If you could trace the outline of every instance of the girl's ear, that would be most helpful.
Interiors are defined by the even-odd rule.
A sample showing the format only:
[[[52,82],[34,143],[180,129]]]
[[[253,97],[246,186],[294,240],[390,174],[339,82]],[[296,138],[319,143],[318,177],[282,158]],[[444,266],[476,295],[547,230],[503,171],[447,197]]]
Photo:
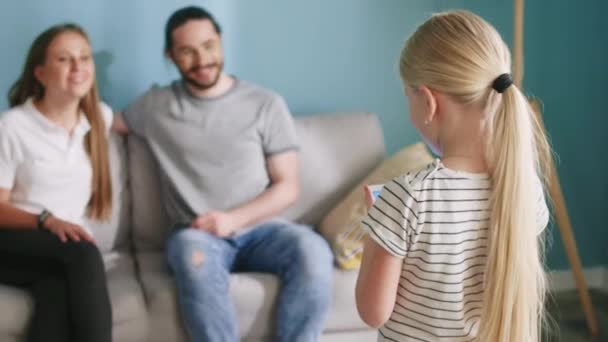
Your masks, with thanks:
[[[43,78],[44,74],[41,66],[36,66],[35,68],[34,66],[33,74],[36,80],[42,84],[44,84],[43,82]]]
[[[424,115],[425,123],[427,124],[433,121],[437,116],[437,110],[438,108],[436,95],[426,86],[423,85],[418,88],[424,99],[425,109]]]

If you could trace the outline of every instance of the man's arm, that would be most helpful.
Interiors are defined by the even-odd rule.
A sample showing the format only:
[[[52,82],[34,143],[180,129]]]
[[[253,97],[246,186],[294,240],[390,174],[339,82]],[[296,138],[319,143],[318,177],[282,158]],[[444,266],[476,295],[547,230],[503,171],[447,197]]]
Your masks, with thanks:
[[[234,209],[229,211],[234,215],[239,227],[243,227],[251,225],[272,217],[278,214],[294,204],[299,195],[299,185],[297,155],[297,151],[294,150],[278,154],[268,158],[267,163],[268,172],[271,180],[271,184],[269,188],[250,202],[240,207]]]
[[[193,221],[192,226],[201,229],[209,231],[214,234],[223,237],[228,236],[242,228],[247,227],[274,216],[291,206],[297,199],[299,195],[299,187],[297,154],[296,150],[292,150],[271,156],[267,160],[267,167],[271,183],[268,189],[249,202],[239,207],[224,212],[220,211],[210,211],[198,217]]]
[[[121,135],[126,135],[129,133],[129,129],[125,121],[121,112],[115,112],[113,118],[111,128],[111,130]]]

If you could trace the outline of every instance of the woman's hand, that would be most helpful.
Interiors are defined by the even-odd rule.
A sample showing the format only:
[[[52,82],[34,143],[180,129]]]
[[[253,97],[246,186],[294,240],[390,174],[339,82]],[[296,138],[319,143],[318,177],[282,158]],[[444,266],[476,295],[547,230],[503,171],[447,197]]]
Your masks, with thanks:
[[[77,242],[83,240],[88,242],[95,243],[94,239],[85,229],[78,225],[67,221],[62,220],[50,214],[43,223],[42,228],[49,231],[55,235],[59,237],[62,242],[67,242],[68,240],[77,241]]]

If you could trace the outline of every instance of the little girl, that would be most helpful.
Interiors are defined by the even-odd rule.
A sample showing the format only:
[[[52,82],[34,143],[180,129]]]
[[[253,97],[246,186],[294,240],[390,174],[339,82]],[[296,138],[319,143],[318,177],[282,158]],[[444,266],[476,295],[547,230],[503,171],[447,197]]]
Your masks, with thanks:
[[[542,231],[549,221],[541,177],[550,152],[546,138],[527,100],[510,78],[510,52],[495,29],[480,17],[469,12],[457,11],[433,15],[410,37],[402,51],[399,65],[412,122],[429,146],[440,158],[423,169],[405,174],[386,184],[362,224],[368,233],[356,289],[357,306],[361,317],[369,326],[380,327],[378,341],[469,341],[530,342],[539,340],[545,290],[545,279],[542,260]]]

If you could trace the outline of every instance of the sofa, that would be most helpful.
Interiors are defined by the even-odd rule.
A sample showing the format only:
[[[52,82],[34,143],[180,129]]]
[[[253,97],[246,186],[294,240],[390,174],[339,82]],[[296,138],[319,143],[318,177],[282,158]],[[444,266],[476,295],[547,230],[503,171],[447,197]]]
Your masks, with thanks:
[[[89,224],[95,235],[106,265],[108,285],[113,309],[113,341],[148,341],[155,342],[188,341],[177,304],[175,286],[164,256],[164,242],[170,233],[169,225],[161,206],[156,163],[144,142],[135,136],[123,137],[111,135],[110,154],[114,194],[114,212],[109,222]],[[315,227],[330,210],[385,157],[382,129],[377,118],[373,113],[329,113],[296,118],[296,130],[301,143],[300,164],[301,195],[297,203],[283,215],[288,218]],[[238,273],[231,276],[230,293],[236,308],[242,341],[272,341],[274,305],[280,285],[277,278],[269,274],[249,273]],[[357,272],[335,268],[331,310],[320,341],[368,341],[376,339],[376,332],[365,325],[359,317],[355,306],[354,289]],[[22,341],[33,307],[32,298],[20,289],[0,285],[0,341]]]

